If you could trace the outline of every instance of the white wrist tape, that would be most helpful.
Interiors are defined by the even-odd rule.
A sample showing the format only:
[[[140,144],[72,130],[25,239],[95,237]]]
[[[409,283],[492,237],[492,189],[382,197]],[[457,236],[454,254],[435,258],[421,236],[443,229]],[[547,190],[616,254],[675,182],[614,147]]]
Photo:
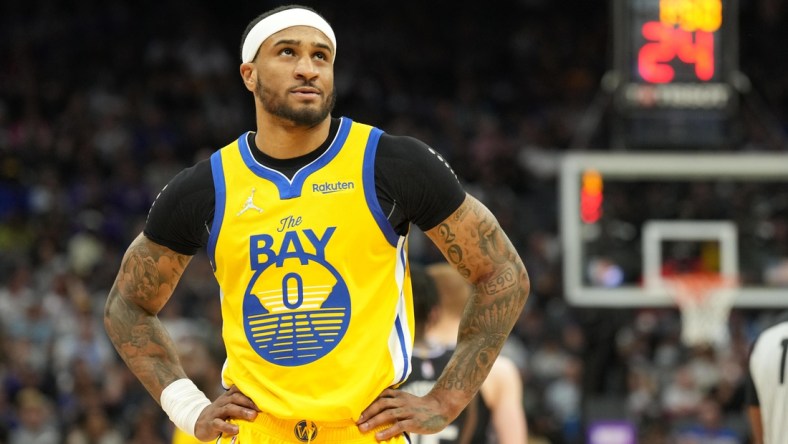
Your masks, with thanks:
[[[199,388],[190,379],[184,378],[175,381],[167,386],[162,392],[160,400],[162,408],[166,412],[170,419],[177,427],[195,437],[195,426],[200,414],[211,402]]]

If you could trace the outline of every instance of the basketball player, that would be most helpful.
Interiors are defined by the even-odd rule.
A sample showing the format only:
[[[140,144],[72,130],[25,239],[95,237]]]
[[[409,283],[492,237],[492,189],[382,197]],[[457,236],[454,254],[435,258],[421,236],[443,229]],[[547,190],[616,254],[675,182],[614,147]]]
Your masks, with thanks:
[[[447,163],[420,140],[394,135],[331,113],[335,101],[334,64],[339,50],[332,28],[320,15],[307,7],[290,6],[267,12],[251,22],[242,38],[240,74],[244,85],[254,96],[257,130],[248,132],[171,180],[151,207],[144,231],[128,247],[105,308],[105,327],[119,354],[178,427],[202,440],[218,438],[220,443],[319,442],[407,442],[407,432],[436,433],[456,418],[478,391],[527,300],[530,285],[524,265],[493,215],[478,201],[465,193]],[[413,336],[412,302],[406,248],[410,222],[420,227],[454,267],[474,286],[473,299],[464,315],[455,352],[431,392],[420,397],[396,389],[409,375]],[[222,333],[227,355],[221,379],[228,391],[211,401],[185,375],[170,337],[157,318],[193,255],[205,246],[221,290]]]
[[[764,330],[755,341],[750,354],[747,393],[748,416],[751,427],[754,444],[774,444],[783,442],[788,434],[788,423],[785,418],[788,408],[788,345],[788,319],[782,321]]]
[[[425,336],[426,330],[437,317],[438,296],[434,281],[427,273],[422,266],[411,265],[411,277],[414,306],[414,313],[415,331],[412,364],[413,370],[401,389],[415,395],[423,396],[432,389],[438,377],[448,363],[452,355],[453,349],[427,341]],[[470,444],[476,430],[478,419],[478,394],[454,421],[436,434],[430,435],[422,435],[414,434],[410,436],[413,444]]]
[[[486,380],[481,387],[481,399],[478,410],[478,421],[472,443],[487,443],[486,435],[490,422],[498,444],[521,444],[527,441],[527,424],[522,399],[522,382],[519,371],[512,360],[501,355],[496,360]],[[427,267],[427,273],[433,277],[438,293],[439,307],[435,321],[429,324],[426,334],[427,339],[430,343],[453,347],[457,340],[457,335],[468,300],[472,297],[472,289],[457,271],[447,263],[436,263]]]

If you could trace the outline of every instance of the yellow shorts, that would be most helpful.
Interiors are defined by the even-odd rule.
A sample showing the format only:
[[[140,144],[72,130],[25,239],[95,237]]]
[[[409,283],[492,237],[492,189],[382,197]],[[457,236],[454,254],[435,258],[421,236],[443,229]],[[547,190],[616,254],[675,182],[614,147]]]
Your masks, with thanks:
[[[211,444],[216,442],[216,438],[210,441],[201,441],[176,427],[173,433],[172,444]]]
[[[217,440],[217,444],[277,444],[281,443],[310,444],[318,444],[365,443],[369,444],[378,442],[375,438],[375,433],[388,427],[382,426],[363,434],[355,424],[349,421],[344,423],[320,423],[308,420],[286,420],[277,418],[261,412],[254,422],[239,420],[230,421],[239,426],[239,433],[235,436],[222,436]],[[407,444],[411,441],[403,434],[389,440],[380,442],[388,444]]]

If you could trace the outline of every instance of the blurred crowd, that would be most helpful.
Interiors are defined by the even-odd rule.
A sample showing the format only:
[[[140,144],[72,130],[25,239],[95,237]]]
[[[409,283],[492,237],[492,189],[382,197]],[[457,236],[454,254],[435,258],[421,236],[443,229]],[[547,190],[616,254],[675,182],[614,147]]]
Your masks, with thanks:
[[[172,176],[254,126],[252,99],[238,80],[240,35],[250,19],[279,2],[268,1],[230,5],[223,2],[88,0],[66,5],[54,0],[7,0],[0,8],[0,444],[168,443],[173,426],[117,356],[107,338],[101,321],[104,303],[126,246],[141,231],[151,201]],[[644,442],[671,442],[707,432],[723,438],[713,443],[748,442],[743,413],[743,381],[749,344],[775,313],[764,310],[733,310],[730,348],[688,348],[679,342],[679,313],[674,309],[579,309],[568,305],[562,293],[556,169],[611,62],[608,1],[511,0],[496,2],[367,2],[351,0],[340,3],[308,1],[332,22],[339,42],[336,76],[338,99],[335,113],[378,126],[390,133],[416,136],[444,154],[468,189],[493,211],[523,257],[532,279],[532,295],[505,351],[518,365],[523,376],[527,417],[533,438],[557,444],[584,442],[585,426],[606,413],[631,422]],[[750,77],[774,123],[767,132],[757,115],[742,113],[753,129],[741,143],[742,149],[775,151],[773,134],[788,134],[788,60],[783,47],[788,38],[788,4],[777,0],[741,0],[741,69]],[[177,342],[189,375],[215,396],[223,358],[218,289],[204,254],[196,255],[161,318]],[[416,232],[412,244],[412,261],[426,263],[441,260]],[[605,149],[604,129],[587,148]]]

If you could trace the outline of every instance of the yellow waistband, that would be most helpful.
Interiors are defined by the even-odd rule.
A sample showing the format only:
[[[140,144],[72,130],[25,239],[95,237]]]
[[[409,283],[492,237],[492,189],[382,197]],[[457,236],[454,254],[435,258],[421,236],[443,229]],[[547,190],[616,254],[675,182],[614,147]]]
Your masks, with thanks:
[[[241,427],[249,427],[262,434],[288,442],[301,442],[309,444],[319,444],[361,442],[375,443],[375,433],[388,427],[388,425],[380,426],[366,433],[362,433],[356,424],[349,420],[344,422],[320,422],[307,419],[280,419],[261,411],[253,422],[241,421],[233,421]]]

